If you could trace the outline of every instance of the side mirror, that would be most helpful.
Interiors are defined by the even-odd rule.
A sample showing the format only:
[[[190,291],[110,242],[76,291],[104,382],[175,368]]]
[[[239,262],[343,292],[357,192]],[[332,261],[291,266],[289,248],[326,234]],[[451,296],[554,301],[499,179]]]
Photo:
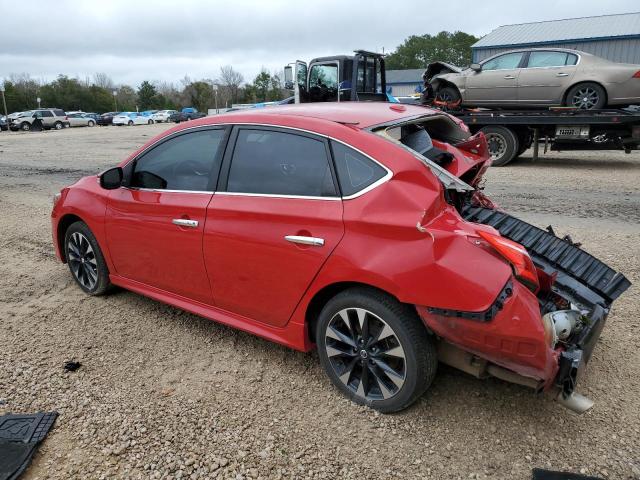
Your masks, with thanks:
[[[123,178],[123,171],[121,167],[117,167],[109,169],[103,172],[99,175],[99,182],[101,187],[108,190],[115,189],[119,188],[122,184]]]
[[[482,71],[482,67],[480,64],[476,63],[472,63],[469,68],[476,72],[478,72]]]
[[[293,71],[292,66],[288,65],[284,67],[284,83],[285,89],[291,90],[294,89],[293,78]]]

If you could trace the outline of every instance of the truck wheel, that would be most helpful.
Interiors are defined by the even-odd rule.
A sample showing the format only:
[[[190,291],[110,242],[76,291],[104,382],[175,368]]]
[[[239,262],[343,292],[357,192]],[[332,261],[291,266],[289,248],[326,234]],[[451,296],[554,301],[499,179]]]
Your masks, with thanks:
[[[606,93],[600,85],[590,82],[577,84],[568,91],[565,103],[568,106],[572,106],[581,109],[593,110],[605,108],[606,102]]]
[[[433,381],[438,363],[435,345],[414,310],[379,291],[367,288],[351,288],[340,293],[327,302],[320,314],[316,327],[316,341],[320,362],[334,385],[346,396],[356,403],[368,406],[385,413],[398,411],[407,407],[420,397]]]
[[[487,141],[492,162],[492,166],[504,166],[515,158],[519,150],[519,142],[518,138],[514,132],[508,128],[499,126],[485,126],[480,131],[484,133]]]

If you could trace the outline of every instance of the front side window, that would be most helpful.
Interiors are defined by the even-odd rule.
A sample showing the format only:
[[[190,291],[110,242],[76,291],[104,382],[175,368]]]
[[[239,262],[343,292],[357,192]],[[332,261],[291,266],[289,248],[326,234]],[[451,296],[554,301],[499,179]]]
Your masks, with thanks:
[[[312,101],[333,101],[337,100],[338,90],[338,66],[335,64],[328,64],[326,65],[313,65],[310,70],[309,81],[309,92]]]
[[[513,69],[517,68],[524,55],[524,52],[514,52],[516,53],[505,54],[488,61],[482,65],[482,71],[491,70],[498,70]]]
[[[337,196],[324,141],[310,137],[277,131],[258,129],[241,129],[238,134],[228,176],[227,191],[244,193],[324,197]]]
[[[530,53],[528,64],[528,68],[553,67],[557,67],[569,65],[575,65],[577,60],[577,56],[563,52],[551,51],[535,51]]]
[[[140,188],[197,191],[212,191],[215,187],[220,162],[218,151],[223,141],[225,131],[221,129],[197,131],[177,136],[162,143],[146,153],[136,161],[132,176],[131,187]]]
[[[336,167],[339,183],[343,196],[347,197],[361,191],[382,178],[387,174],[386,170],[378,164],[355,150],[339,142],[331,141],[332,149]]]

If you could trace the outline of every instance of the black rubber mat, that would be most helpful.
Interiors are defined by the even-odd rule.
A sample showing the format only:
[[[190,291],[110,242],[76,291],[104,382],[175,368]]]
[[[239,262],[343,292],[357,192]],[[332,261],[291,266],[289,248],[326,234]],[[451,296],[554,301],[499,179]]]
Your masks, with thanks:
[[[46,436],[53,424],[57,416],[57,412],[47,412],[49,413],[25,414],[9,414],[0,416],[0,480],[15,480],[25,471],[37,449],[38,445]]]
[[[534,468],[533,473],[532,480],[604,480],[600,477],[597,477],[584,475],[575,473],[563,472],[546,470],[544,469]]]

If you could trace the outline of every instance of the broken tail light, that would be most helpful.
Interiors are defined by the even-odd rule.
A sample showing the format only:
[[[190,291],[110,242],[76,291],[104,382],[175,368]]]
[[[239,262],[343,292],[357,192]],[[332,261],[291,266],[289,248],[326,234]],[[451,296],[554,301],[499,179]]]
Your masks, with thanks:
[[[535,265],[524,247],[519,244],[501,236],[481,231],[477,231],[478,235],[486,241],[502,256],[512,265],[514,272],[516,278],[535,293],[539,290],[539,281]]]

